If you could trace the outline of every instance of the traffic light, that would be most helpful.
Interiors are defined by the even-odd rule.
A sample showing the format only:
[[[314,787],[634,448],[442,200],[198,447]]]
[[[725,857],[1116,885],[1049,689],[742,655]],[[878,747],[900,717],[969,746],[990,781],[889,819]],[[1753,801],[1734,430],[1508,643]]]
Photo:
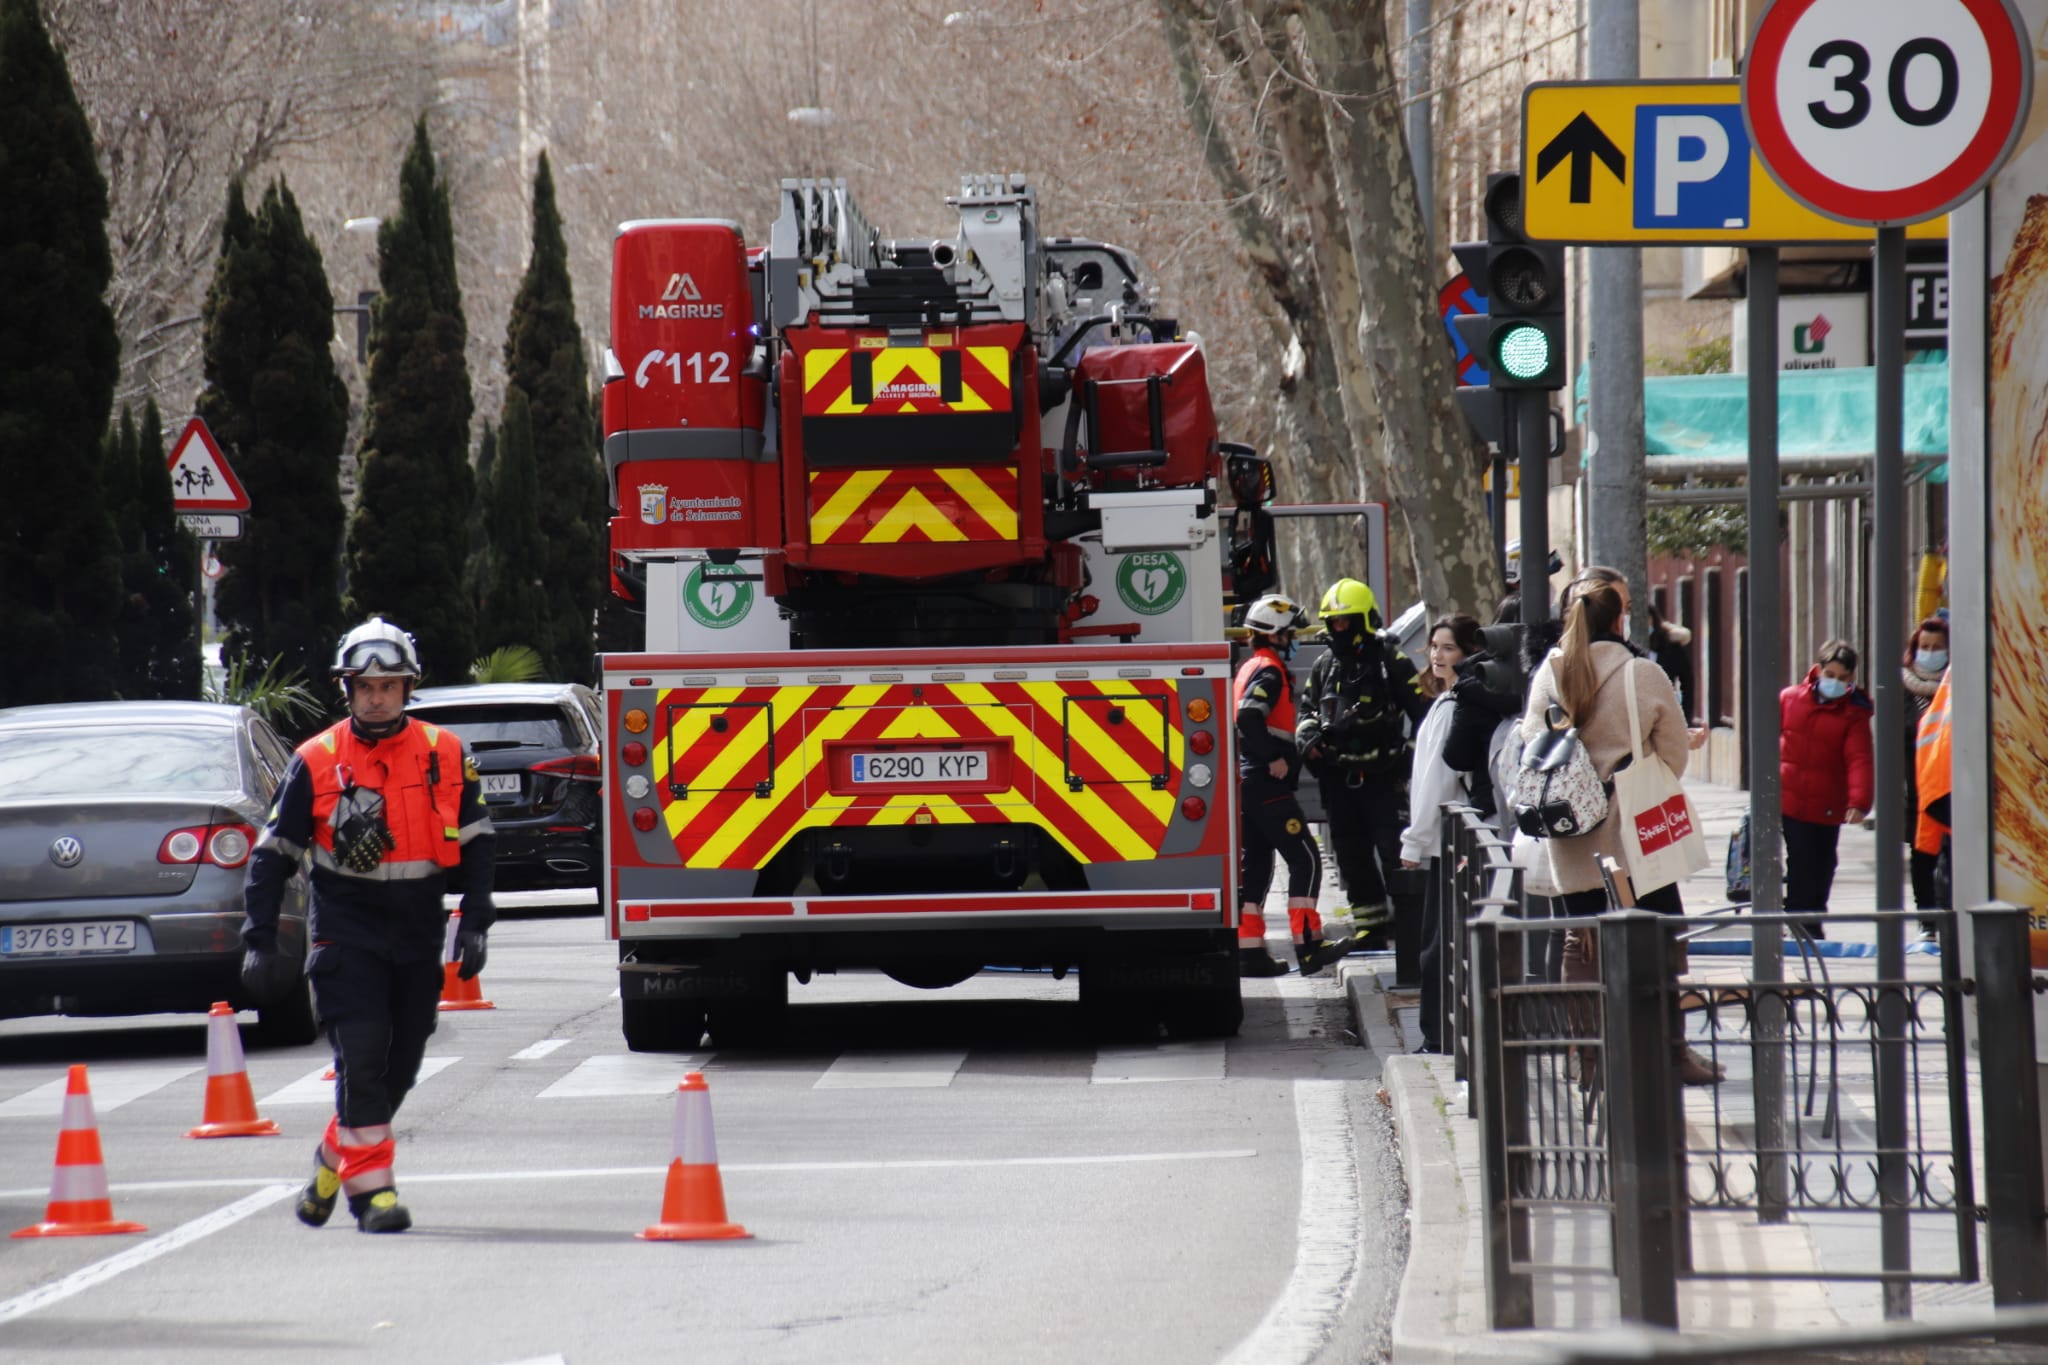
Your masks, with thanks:
[[[1530,243],[1522,233],[1521,177],[1514,173],[1490,174],[1484,203],[1488,241],[1456,244],[1453,249],[1461,268],[1488,303],[1488,313],[1463,315],[1453,320],[1459,336],[1487,370],[1493,390],[1561,390],[1566,384],[1564,263],[1562,246]]]

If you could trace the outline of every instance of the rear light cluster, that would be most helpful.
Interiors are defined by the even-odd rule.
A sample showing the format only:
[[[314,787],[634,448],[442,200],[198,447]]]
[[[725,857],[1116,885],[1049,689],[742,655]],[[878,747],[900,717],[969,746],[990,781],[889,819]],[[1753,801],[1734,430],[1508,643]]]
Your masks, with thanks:
[[[639,767],[647,761],[647,750],[645,745],[638,741],[630,741],[621,746],[620,755],[626,766]]]
[[[1215,747],[1215,736],[1213,732],[1206,730],[1197,730],[1190,734],[1188,740],[1189,747],[1196,755],[1209,755]]]
[[[211,864],[230,869],[242,866],[250,855],[256,834],[252,826],[237,824],[188,827],[173,830],[164,837],[157,855],[159,862],[174,865]]]
[[[603,779],[600,759],[594,755],[580,754],[567,757],[536,762],[529,766],[532,772],[564,778],[571,781],[599,782]]]

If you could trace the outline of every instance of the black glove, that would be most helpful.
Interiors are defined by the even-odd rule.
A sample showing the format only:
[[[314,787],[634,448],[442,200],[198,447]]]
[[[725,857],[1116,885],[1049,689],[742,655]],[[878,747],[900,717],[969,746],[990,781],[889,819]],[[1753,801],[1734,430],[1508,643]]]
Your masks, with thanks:
[[[300,978],[302,964],[278,951],[274,932],[265,934],[252,933],[245,936],[246,947],[240,970],[241,984],[251,999],[258,1005],[268,1005],[284,999]]]
[[[485,933],[480,931],[461,931],[458,936],[459,969],[458,976],[465,981],[472,980],[480,974],[487,962],[487,946]]]

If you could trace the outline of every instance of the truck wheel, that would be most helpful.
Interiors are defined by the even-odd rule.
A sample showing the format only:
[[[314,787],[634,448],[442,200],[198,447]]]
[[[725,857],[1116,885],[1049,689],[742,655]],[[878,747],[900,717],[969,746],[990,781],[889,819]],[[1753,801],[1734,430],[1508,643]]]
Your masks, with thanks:
[[[1220,953],[1206,953],[1197,959],[1206,980],[1202,985],[1164,995],[1162,1002],[1162,1012],[1169,1034],[1176,1038],[1214,1038],[1235,1036],[1240,1030],[1244,1012],[1235,949]]]
[[[1079,972],[1079,999],[1085,1025],[1090,1035],[1103,1041],[1129,1041],[1151,1036],[1155,1033],[1147,996],[1114,979],[1115,975],[1106,964],[1097,965],[1092,972],[1088,963],[1082,962]]]
[[[717,1047],[771,1047],[780,1044],[786,1036],[788,1019],[788,973],[776,968],[754,974],[749,993],[739,997],[707,1002],[707,1022],[712,1042]]]
[[[622,1031],[629,1050],[636,1052],[681,1052],[696,1048],[704,1032],[705,1010],[699,1005],[677,1000],[622,1000]]]

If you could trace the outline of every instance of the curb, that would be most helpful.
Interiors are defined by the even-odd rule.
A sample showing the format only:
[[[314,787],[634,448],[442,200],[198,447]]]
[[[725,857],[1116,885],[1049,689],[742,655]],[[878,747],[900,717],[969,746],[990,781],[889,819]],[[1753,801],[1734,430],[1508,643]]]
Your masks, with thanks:
[[[1408,1195],[1409,1249],[1390,1326],[1391,1359],[1399,1365],[1434,1365],[1439,1362],[1555,1358],[1557,1339],[1546,1333],[1491,1333],[1484,1326],[1483,1288],[1469,1305],[1465,1269],[1479,1191],[1467,1188],[1459,1164],[1450,1106],[1456,1098],[1450,1058],[1405,1055],[1399,1030],[1387,1013],[1386,979],[1372,965],[1347,963],[1339,968],[1357,1033],[1382,1059],[1382,1075],[1400,1148],[1400,1158]]]

